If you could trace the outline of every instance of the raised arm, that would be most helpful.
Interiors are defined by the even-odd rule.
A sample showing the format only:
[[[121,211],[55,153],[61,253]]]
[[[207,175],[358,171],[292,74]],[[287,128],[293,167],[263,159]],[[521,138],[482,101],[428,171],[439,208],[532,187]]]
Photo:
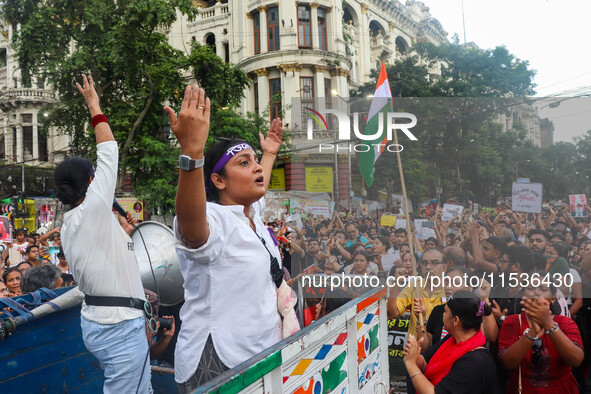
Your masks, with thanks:
[[[204,150],[209,131],[210,107],[210,99],[205,97],[205,91],[195,84],[187,86],[184,97],[178,117],[170,107],[164,108],[169,117],[171,129],[179,141],[181,154],[188,156],[193,159],[202,159],[204,155]],[[179,170],[179,177],[176,200],[177,224],[184,243],[191,248],[196,248],[204,244],[209,236],[209,229],[206,218],[206,199],[203,167],[188,171]]]
[[[48,231],[40,236],[39,241],[42,245],[47,246],[48,244],[47,242],[49,238],[50,239],[53,234],[57,233],[59,234],[62,228],[58,227]]]
[[[488,261],[484,258],[480,243],[479,234],[480,234],[479,227],[478,223],[468,223],[468,230],[471,236],[472,244],[472,248],[473,262],[475,266],[483,270],[488,272],[497,273],[497,267],[495,264]]]
[[[94,87],[93,77],[82,74],[83,83],[82,87],[78,82],[76,85],[79,91],[83,96],[88,107],[90,114],[93,119],[98,115],[102,115],[102,111],[100,107],[99,98]],[[115,140],[108,122],[103,121],[95,125],[94,129],[97,145],[103,142],[111,141]]]
[[[281,144],[283,131],[281,119],[275,118],[272,122],[268,133],[265,138],[262,133],[259,134],[261,147],[263,152],[261,161],[261,165],[263,168],[263,173],[265,188],[267,190],[270,182],[273,166]]]

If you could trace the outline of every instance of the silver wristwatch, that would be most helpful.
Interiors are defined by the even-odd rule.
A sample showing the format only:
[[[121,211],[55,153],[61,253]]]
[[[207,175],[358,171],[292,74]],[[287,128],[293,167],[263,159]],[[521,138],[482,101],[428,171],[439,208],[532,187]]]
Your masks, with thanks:
[[[184,155],[180,155],[179,158],[179,167],[181,170],[188,171],[203,167],[204,163],[204,158],[198,159],[193,159],[188,156]]]

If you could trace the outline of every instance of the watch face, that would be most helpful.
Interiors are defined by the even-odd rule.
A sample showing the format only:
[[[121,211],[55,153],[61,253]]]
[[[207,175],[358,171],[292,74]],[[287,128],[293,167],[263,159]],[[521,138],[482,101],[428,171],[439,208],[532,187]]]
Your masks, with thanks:
[[[189,158],[186,156],[181,155],[179,158],[179,167],[184,170],[188,170],[189,168]]]

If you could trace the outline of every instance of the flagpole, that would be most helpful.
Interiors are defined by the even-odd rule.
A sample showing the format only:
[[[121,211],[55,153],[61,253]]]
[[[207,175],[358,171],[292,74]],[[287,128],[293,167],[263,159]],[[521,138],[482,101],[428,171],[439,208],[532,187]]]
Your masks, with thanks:
[[[413,241],[413,235],[411,232],[411,225],[408,207],[408,201],[404,176],[401,160],[400,150],[396,148],[396,155],[402,190],[404,206],[403,207],[406,220],[406,225],[408,237],[408,243],[410,251],[412,274],[413,276],[417,276],[417,263],[415,257]],[[417,326],[417,339],[419,331],[424,324],[422,312],[418,317],[419,323]],[[398,147],[397,129],[395,127],[393,131],[395,147]],[[419,298],[418,288],[415,284],[415,298]],[[393,99],[392,102],[391,100],[393,110]]]

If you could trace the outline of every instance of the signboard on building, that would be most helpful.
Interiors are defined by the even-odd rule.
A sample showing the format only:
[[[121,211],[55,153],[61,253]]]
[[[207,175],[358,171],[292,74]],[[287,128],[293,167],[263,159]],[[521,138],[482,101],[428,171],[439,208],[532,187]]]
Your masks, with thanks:
[[[327,192],[332,193],[333,189],[333,171],[332,167],[305,167],[305,172],[306,192]]]
[[[512,197],[511,201],[512,205],[512,210],[516,212],[537,213],[541,213],[542,209],[542,183],[531,183],[527,184],[514,182],[512,185]]]
[[[278,169],[273,169],[272,172],[269,186],[269,190],[272,191],[284,191],[285,189],[285,169],[283,168],[276,168]]]

